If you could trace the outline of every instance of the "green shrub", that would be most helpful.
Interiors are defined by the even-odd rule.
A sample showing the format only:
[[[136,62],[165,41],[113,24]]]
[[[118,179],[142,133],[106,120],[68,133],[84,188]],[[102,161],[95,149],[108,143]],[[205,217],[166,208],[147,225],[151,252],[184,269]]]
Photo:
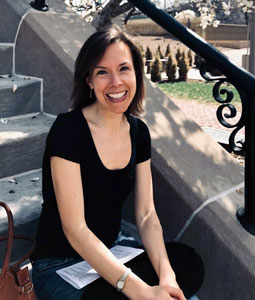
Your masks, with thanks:
[[[158,55],[160,59],[163,59],[164,57],[161,51],[160,45],[159,45],[156,52],[156,55]]]
[[[181,53],[180,48],[178,48],[176,53],[175,56],[177,64],[178,66],[181,58],[182,53],[181,55]]]
[[[152,60],[152,53],[149,47],[147,45],[145,56],[147,61],[148,60]]]
[[[146,61],[146,65],[147,69],[146,67],[146,73],[149,74],[151,73],[151,62],[150,61]]]
[[[187,55],[188,55],[189,66],[191,67],[193,64],[193,57],[192,52],[189,48]]]
[[[166,48],[165,55],[165,57],[168,57],[170,53],[170,44],[168,44]]]
[[[160,61],[158,57],[156,57],[152,65],[151,72],[151,79],[154,83],[155,82],[161,81],[161,65]]]
[[[189,63],[187,58],[184,52],[181,55],[178,66],[179,68],[179,80],[182,81],[186,81],[187,79],[187,77],[189,69]]]
[[[167,62],[166,63],[166,73],[169,81],[172,82],[176,80],[176,73],[177,67],[175,63],[173,61],[172,55],[173,54],[169,53]]]

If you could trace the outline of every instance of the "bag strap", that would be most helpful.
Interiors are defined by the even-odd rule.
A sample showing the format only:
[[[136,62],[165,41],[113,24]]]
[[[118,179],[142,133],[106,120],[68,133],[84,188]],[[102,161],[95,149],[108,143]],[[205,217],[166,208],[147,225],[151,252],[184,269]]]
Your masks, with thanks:
[[[0,202],[0,206],[2,206],[5,210],[7,214],[8,220],[8,236],[4,239],[7,240],[7,246],[6,248],[4,261],[2,271],[0,275],[0,278],[7,270],[9,265],[11,253],[12,244],[13,240],[13,216],[11,211],[7,204],[3,203],[5,202]]]
[[[4,207],[7,213],[8,219],[8,235],[4,237],[0,237],[0,241],[8,240],[7,241],[7,245],[6,250],[3,267],[1,272],[0,277],[6,272],[9,266],[10,262],[11,252],[13,241],[13,239],[24,240],[32,242],[33,244],[30,250],[21,258],[14,264],[12,265],[17,268],[18,268],[21,263],[22,263],[31,256],[34,250],[35,246],[35,238],[24,235],[13,235],[13,216],[11,211],[7,204],[3,203],[5,202],[0,202],[0,206]]]

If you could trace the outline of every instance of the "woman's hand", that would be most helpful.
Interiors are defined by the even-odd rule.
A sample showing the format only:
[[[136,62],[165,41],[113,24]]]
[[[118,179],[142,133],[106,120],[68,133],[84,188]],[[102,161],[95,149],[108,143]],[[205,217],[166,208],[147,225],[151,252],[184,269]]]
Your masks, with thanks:
[[[165,276],[160,275],[159,285],[162,286],[169,286],[180,289],[180,288],[176,280],[176,278],[174,272],[170,270],[171,271],[167,271]]]
[[[140,300],[186,300],[186,299],[183,293],[179,288],[175,288],[170,286],[149,286],[143,294],[142,297],[140,294],[139,299]]]

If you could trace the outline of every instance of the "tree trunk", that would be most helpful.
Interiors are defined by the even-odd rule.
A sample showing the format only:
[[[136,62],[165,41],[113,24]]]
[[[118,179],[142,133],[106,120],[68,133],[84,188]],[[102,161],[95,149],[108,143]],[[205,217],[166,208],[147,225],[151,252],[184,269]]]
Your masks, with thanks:
[[[126,3],[122,5],[119,4],[123,1],[121,0],[111,0],[103,9],[100,13],[101,14],[96,15],[93,21],[92,20],[92,24],[97,30],[107,25],[109,25],[112,23],[111,20],[113,18],[124,13],[129,10],[133,8],[133,5],[130,3]]]

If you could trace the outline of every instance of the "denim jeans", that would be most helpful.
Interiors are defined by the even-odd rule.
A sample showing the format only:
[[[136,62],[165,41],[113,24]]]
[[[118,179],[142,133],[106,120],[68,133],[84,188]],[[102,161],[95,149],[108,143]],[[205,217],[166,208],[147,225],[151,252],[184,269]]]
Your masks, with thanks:
[[[65,299],[72,300],[76,300],[81,299],[86,287],[82,289],[77,289],[75,288],[60,277],[56,272],[56,271],[60,269],[82,261],[82,259],[68,258],[50,258],[48,259],[39,259],[33,262],[32,274],[33,282],[35,289],[37,300],[61,300]]]

